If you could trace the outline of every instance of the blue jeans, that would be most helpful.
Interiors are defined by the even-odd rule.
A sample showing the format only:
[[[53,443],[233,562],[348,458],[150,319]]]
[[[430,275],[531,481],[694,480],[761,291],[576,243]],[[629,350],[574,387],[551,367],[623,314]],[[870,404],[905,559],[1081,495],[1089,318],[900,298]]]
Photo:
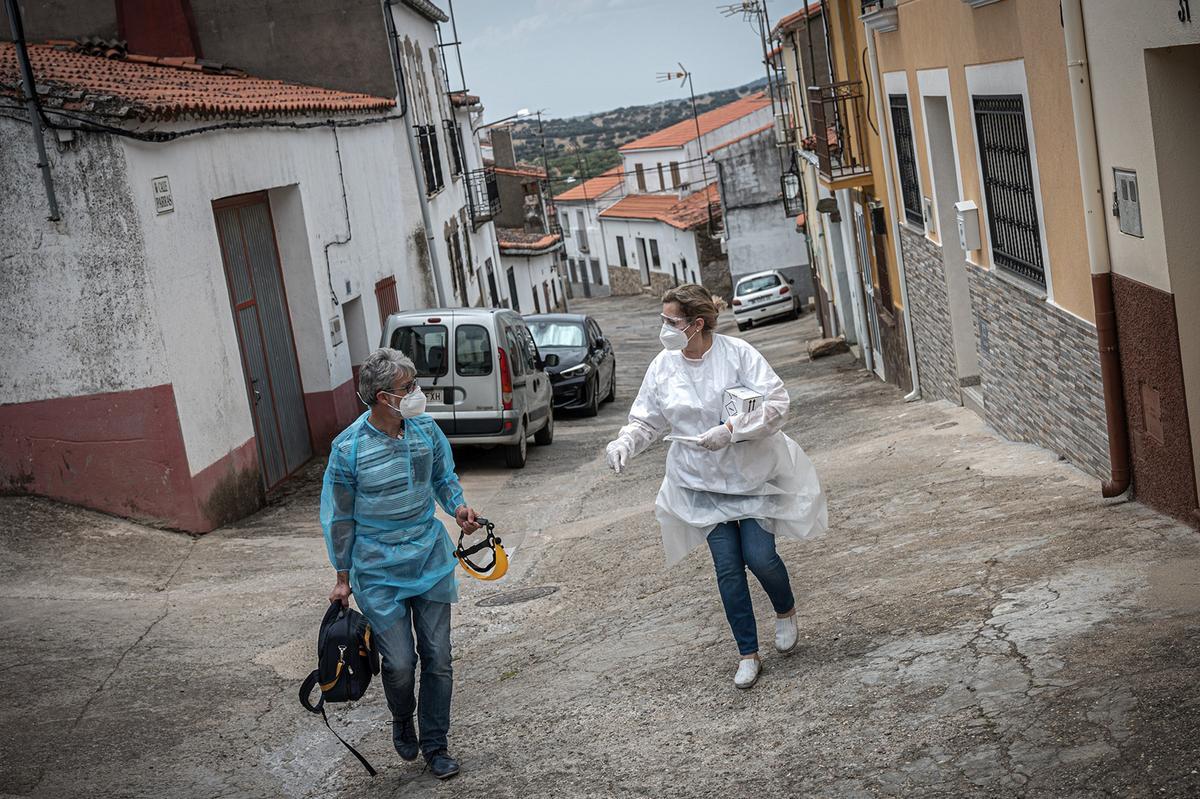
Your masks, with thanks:
[[[447,748],[452,690],[452,676],[450,630],[451,607],[449,603],[433,602],[417,596],[405,601],[405,614],[384,631],[374,633],[382,657],[381,678],[386,699],[395,724],[412,718],[415,709],[419,711],[418,722],[420,750],[427,755]],[[418,655],[421,666],[419,706],[414,692]]]
[[[722,523],[709,533],[707,540],[713,558],[718,586],[727,618],[742,656],[747,656],[758,652],[757,628],[746,573],[747,567],[754,574],[767,594],[777,614],[787,613],[793,609],[795,603],[786,568],[776,550],[774,535],[765,530],[753,518],[739,521]]]

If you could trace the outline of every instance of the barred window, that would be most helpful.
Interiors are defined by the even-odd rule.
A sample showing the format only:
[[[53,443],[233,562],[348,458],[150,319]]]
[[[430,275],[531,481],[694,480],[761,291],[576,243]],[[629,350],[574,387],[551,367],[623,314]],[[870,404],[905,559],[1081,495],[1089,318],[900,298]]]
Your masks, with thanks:
[[[978,95],[972,97],[993,258],[996,264],[1042,286],[1046,284],[1044,258],[1041,244],[1039,218],[1022,95]]]
[[[443,124],[445,129],[450,158],[451,174],[455,176],[462,175],[465,171],[464,148],[461,129],[453,119],[444,119]]]
[[[416,125],[415,129],[421,154],[421,158],[427,193],[431,195],[441,190],[445,186],[435,125]]]
[[[924,223],[911,121],[908,106],[907,96],[903,94],[892,94],[889,99],[903,206],[907,220],[914,224],[920,225]]]

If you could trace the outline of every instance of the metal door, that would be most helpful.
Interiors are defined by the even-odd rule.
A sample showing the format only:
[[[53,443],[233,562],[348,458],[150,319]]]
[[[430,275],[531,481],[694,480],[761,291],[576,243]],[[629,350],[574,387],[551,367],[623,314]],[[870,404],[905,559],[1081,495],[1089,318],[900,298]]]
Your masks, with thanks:
[[[214,203],[214,211],[255,429],[261,471],[267,489],[274,487],[312,458],[312,449],[297,358],[271,216],[266,196],[260,192]]]
[[[855,231],[858,243],[859,257],[862,267],[861,271],[864,289],[868,330],[870,340],[866,346],[870,348],[871,354],[872,368],[881,379],[886,379],[880,341],[880,326],[875,298],[874,267],[872,262],[864,209],[860,204],[854,203]]]

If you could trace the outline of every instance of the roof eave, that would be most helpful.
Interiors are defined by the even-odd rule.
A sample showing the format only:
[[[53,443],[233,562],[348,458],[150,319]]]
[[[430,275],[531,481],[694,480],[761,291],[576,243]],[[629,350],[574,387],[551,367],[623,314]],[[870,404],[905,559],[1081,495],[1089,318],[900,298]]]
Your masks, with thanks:
[[[428,0],[400,0],[403,4],[430,21],[436,23],[449,21],[449,16],[434,4]]]

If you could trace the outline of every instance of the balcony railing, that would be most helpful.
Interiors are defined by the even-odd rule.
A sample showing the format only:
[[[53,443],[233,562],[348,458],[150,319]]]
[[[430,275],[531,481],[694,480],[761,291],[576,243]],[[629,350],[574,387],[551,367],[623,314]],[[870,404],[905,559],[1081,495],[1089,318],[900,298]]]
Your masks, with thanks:
[[[845,81],[828,85],[808,87],[808,94],[813,133],[803,141],[803,148],[814,154],[821,174],[826,180],[833,181],[871,173],[868,156],[865,112],[866,102],[861,81]]]
[[[499,212],[501,207],[500,196],[495,173],[493,167],[486,167],[470,171],[466,174],[468,199],[473,227],[477,228],[495,217]]]

